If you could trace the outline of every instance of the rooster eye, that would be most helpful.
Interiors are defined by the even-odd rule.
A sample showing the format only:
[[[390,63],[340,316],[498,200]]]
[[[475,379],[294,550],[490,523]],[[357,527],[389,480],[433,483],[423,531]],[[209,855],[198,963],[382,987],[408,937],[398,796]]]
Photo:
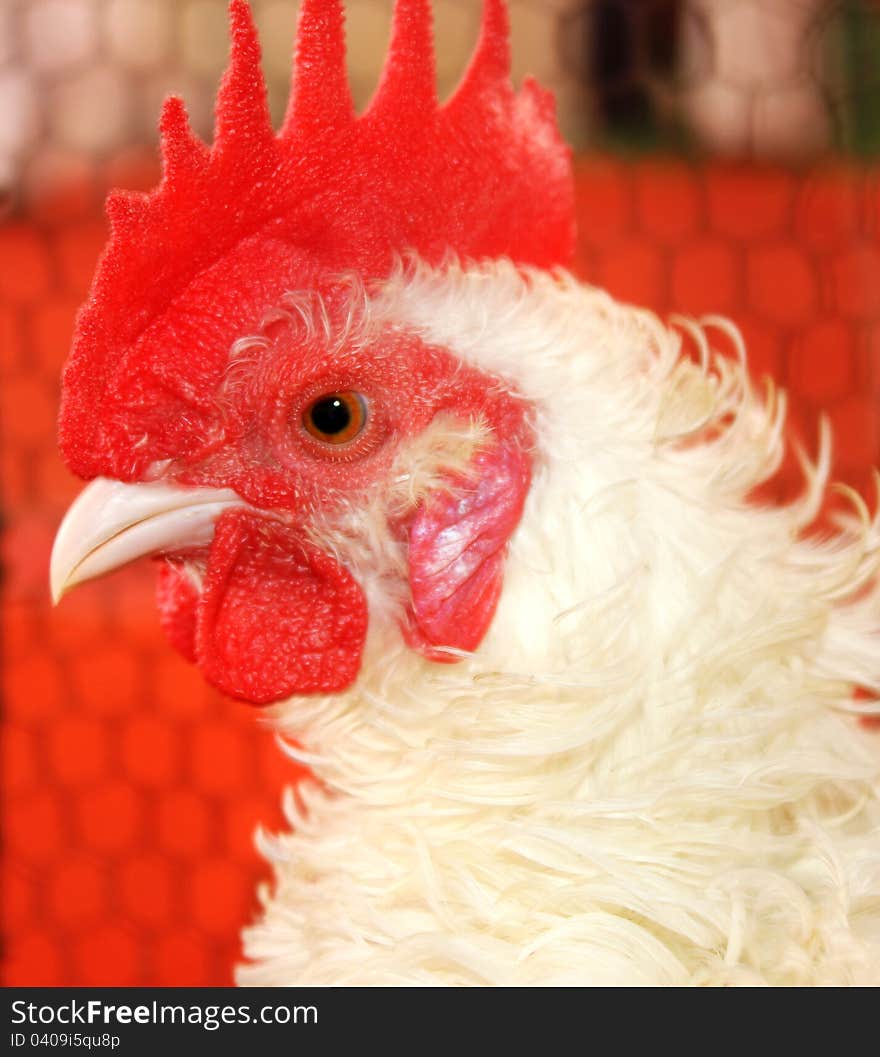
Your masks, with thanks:
[[[314,400],[306,409],[303,416],[304,427],[312,436],[328,444],[337,445],[351,441],[361,433],[367,421],[367,407],[365,399],[357,392],[348,390],[323,395]]]

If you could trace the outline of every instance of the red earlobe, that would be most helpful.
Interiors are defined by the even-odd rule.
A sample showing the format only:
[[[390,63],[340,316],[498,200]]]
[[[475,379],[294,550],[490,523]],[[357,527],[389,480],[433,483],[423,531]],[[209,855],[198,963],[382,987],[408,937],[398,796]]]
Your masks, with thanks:
[[[531,461],[516,443],[501,443],[474,458],[475,479],[458,482],[454,490],[430,495],[413,518],[409,533],[409,575],[411,594],[409,621],[403,632],[409,645],[431,660],[449,662],[459,659],[453,651],[475,651],[491,625],[503,584],[503,566],[507,545],[521,517],[531,477]]]

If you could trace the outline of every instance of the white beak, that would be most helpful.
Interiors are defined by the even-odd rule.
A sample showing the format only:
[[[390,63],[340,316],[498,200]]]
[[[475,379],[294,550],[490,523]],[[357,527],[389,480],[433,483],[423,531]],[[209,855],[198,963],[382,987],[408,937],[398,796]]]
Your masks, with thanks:
[[[129,484],[98,477],[84,489],[68,510],[56,536],[50,561],[50,583],[53,600],[56,604],[67,590],[81,582],[96,577],[143,556],[167,552],[180,552],[209,544],[213,538],[215,521],[227,508],[246,505],[239,495],[230,489],[190,488],[162,483]]]

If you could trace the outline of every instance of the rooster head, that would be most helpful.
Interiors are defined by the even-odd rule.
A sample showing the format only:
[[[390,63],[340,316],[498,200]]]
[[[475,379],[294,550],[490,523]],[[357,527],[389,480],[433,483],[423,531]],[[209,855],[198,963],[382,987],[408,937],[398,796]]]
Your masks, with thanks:
[[[355,117],[347,84],[340,0],[304,0],[300,7],[295,72],[288,112],[277,135],[270,126],[258,44],[247,3],[232,0],[230,62],[217,97],[215,139],[210,149],[191,132],[181,101],[168,99],[161,120],[163,179],[148,196],[116,191],[107,201],[112,234],[79,319],[63,379],[59,442],[69,467],[90,483],[68,512],[53,550],[51,578],[56,599],[74,585],[144,555],[160,557],[159,607],[169,639],[221,690],[256,703],[345,689],[356,679],[372,607],[389,597],[406,642],[432,660],[449,660],[478,646],[491,621],[501,588],[505,547],[520,517],[530,480],[532,443],[528,404],[508,385],[432,346],[375,308],[373,294],[406,257],[440,267],[449,259],[508,258],[521,267],[566,265],[574,248],[570,159],[555,127],[552,100],[530,81],[517,94],[510,85],[506,14],[502,0],[486,0],[480,41],[458,91],[442,106],[436,100],[428,0],[397,0],[387,63],[371,106]]]

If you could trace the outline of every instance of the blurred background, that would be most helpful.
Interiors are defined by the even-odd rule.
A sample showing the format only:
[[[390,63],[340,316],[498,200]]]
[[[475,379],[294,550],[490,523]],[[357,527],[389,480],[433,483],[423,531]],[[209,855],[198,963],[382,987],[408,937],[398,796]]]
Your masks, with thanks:
[[[47,565],[54,530],[78,488],[54,450],[59,380],[73,321],[106,235],[101,203],[109,186],[148,189],[158,180],[155,128],[161,99],[171,91],[184,95],[196,130],[210,140],[213,96],[227,51],[225,0],[0,0],[0,444],[3,526],[2,916],[4,984],[225,984],[240,953],[238,931],[256,912],[256,885],[269,876],[252,847],[255,826],[280,827],[280,790],[298,777],[252,709],[221,699],[164,643],[156,621],[151,570],[145,563],[74,592],[56,612],[48,606]],[[562,129],[577,149],[578,274],[661,314],[723,312],[742,327],[756,374],[769,373],[791,392],[793,430],[814,448],[818,411],[826,408],[835,431],[836,474],[871,498],[868,475],[880,452],[880,1],[867,0],[511,0],[515,79],[531,72],[556,93]],[[391,0],[347,0],[350,79],[361,106],[376,83],[390,27]],[[293,0],[253,0],[275,120],[285,105],[297,6]],[[477,37],[480,0],[436,0],[440,93],[452,91]],[[785,467],[770,496],[783,499],[798,486],[791,467]]]

